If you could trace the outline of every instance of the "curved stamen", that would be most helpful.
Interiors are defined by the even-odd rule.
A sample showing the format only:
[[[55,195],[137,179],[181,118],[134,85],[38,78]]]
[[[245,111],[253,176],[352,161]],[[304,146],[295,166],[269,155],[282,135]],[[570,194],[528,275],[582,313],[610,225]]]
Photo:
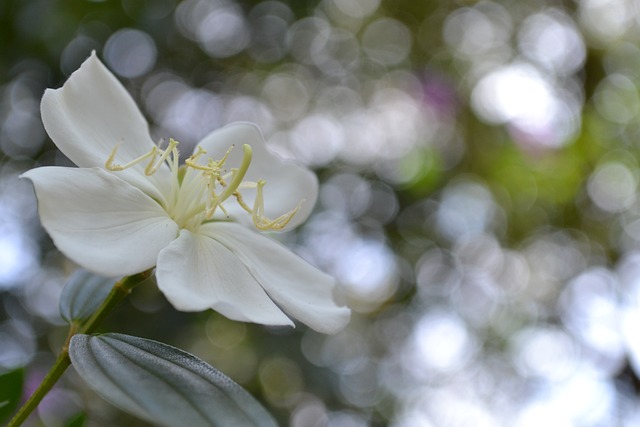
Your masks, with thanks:
[[[176,146],[178,145],[178,141],[171,139],[168,146],[165,150],[160,150],[155,146],[147,153],[123,165],[113,163],[120,144],[116,144],[105,163],[105,169],[112,171],[122,171],[138,164],[149,158],[152,158],[145,169],[145,175],[149,176],[154,174],[168,158],[172,155],[175,163],[179,156]],[[156,161],[159,152],[163,152],[157,162]]]
[[[152,160],[150,162],[145,169],[145,174],[148,176],[153,175],[161,166],[171,154],[175,162],[179,158],[179,154],[176,148],[178,144],[178,140],[170,139],[169,144],[165,150],[163,150],[159,160],[155,162],[158,150],[155,146],[151,152],[153,156]]]
[[[259,180],[256,187],[257,191],[252,214],[252,220],[257,229],[264,231],[271,230],[282,230],[290,222],[293,217],[301,208],[304,200],[301,200],[295,208],[284,214],[272,220],[268,218],[264,215],[264,203],[263,188],[266,183],[264,180]],[[238,201],[241,206],[245,203],[240,203],[240,198]]]
[[[150,157],[155,155],[157,149],[155,145],[151,151],[123,165],[115,164],[114,162],[116,154],[118,149],[121,144],[120,143],[115,145],[108,158],[105,163],[105,169],[112,171],[121,171],[129,168],[145,160]]]
[[[206,167],[203,167],[197,164],[196,162],[198,158],[207,153],[207,151],[200,146],[197,146],[197,152],[192,155],[185,160],[185,165],[194,168],[194,169],[207,170]]]

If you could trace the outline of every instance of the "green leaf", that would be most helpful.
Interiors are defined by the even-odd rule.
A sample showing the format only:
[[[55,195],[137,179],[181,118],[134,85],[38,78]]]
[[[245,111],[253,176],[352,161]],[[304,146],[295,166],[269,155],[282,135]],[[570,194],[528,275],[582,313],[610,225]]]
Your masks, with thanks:
[[[72,338],[69,349],[71,360],[78,373],[92,388],[106,399],[123,410],[153,423],[168,427],[197,426],[237,427],[244,426],[273,427],[277,425],[269,413],[246,391],[219,371],[194,356],[179,349],[158,342],[120,334],[108,334],[96,336],[78,334]]]
[[[20,401],[22,394],[24,378],[24,369],[20,368],[0,375],[0,422],[6,420],[16,409]]]
[[[69,323],[75,321],[87,319],[94,313],[110,292],[116,280],[94,274],[82,269],[77,269],[70,277],[63,289],[60,299],[59,308],[61,316]]]

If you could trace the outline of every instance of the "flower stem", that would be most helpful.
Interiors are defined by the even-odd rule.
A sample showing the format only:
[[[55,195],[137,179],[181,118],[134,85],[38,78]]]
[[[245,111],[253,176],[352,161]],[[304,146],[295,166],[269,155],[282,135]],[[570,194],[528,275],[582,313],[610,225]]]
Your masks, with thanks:
[[[116,282],[110,293],[93,315],[83,322],[77,323],[72,323],[69,332],[67,339],[61,351],[54,364],[38,387],[28,400],[19,410],[6,427],[16,427],[22,424],[38,405],[62,375],[71,363],[68,350],[71,339],[77,333],[87,334],[93,332],[104,318],[112,311],[115,306],[131,293],[132,289],[145,281],[151,277],[151,270],[146,271],[132,276],[128,276]]]

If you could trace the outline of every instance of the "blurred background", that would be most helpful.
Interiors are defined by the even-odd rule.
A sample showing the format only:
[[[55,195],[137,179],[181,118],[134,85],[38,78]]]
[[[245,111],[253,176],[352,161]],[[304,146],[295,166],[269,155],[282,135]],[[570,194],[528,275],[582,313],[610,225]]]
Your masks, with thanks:
[[[47,372],[67,333],[56,307],[62,285],[75,267],[57,251],[39,224],[31,183],[17,178],[24,170],[43,165],[70,165],[45,135],[38,106],[45,87],[59,87],[93,49],[129,90],[148,119],[155,139],[172,137],[189,146],[221,125],[242,119],[259,124],[272,150],[314,168],[322,182],[321,194],[313,217],[296,232],[275,236],[311,262],[338,278],[354,315],[346,330],[328,337],[304,328],[276,329],[230,321],[213,312],[177,313],[154,287],[139,288],[104,325],[103,330],[157,339],[195,353],[243,385],[275,415],[284,427],[466,427],[580,427],[640,425],[640,9],[637,0],[416,1],[412,0],[95,0],[1,0],[0,5],[0,397],[21,389],[28,395]],[[32,417],[30,426],[147,426],[117,410],[89,390],[71,369]],[[6,419],[14,405],[0,406],[0,418]]]

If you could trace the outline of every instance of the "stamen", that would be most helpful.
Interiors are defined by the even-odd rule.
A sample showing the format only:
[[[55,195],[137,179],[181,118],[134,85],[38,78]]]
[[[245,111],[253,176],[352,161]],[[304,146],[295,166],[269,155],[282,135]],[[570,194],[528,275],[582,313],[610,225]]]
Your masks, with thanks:
[[[184,161],[186,165],[195,169],[213,173],[218,172],[222,167],[226,161],[229,155],[234,147],[232,144],[223,157],[218,161],[214,161],[213,159],[209,159],[206,166],[197,164],[197,159],[208,152],[200,146],[197,147],[198,151]]]
[[[253,210],[245,203],[243,198],[239,191],[237,191],[233,194],[236,198],[237,202],[244,210],[250,214],[253,214]]]
[[[220,167],[224,165],[228,157],[235,146],[235,144],[232,144],[226,152],[224,156],[217,162]],[[244,147],[246,144],[242,146],[244,151]]]
[[[229,215],[227,210],[226,209],[222,204],[219,204],[218,206],[221,210],[225,216],[225,217],[229,218]]]
[[[151,157],[149,164],[145,167],[145,174],[149,176],[154,174],[165,160],[172,154],[175,161],[178,158],[179,154],[176,148],[178,141],[171,139],[166,150],[160,150],[155,146],[147,153],[123,165],[115,164],[114,162],[116,154],[120,144],[117,144],[113,149],[105,164],[105,169],[112,171],[121,171],[132,167]],[[162,151],[160,158],[156,163],[156,158],[159,151]]]
[[[191,156],[185,160],[185,165],[194,169],[207,171],[210,168],[207,166],[202,166],[198,164],[196,162],[198,158],[207,153],[205,149],[204,149],[200,146],[198,146],[198,151]]]
[[[167,147],[163,150],[155,146],[147,153],[123,165],[116,164],[115,160],[120,144],[115,146],[105,163],[105,168],[110,171],[121,171],[148,160],[144,173],[149,176],[155,174],[165,161],[172,173],[171,194],[167,195],[167,203],[164,207],[172,218],[182,227],[186,227],[193,231],[204,221],[210,220],[218,209],[229,218],[229,214],[223,203],[233,195],[240,207],[250,215],[256,228],[263,231],[272,230],[283,230],[301,208],[304,199],[293,209],[274,219],[270,219],[264,215],[264,187],[267,181],[261,180],[256,182],[244,180],[252,160],[252,148],[247,143],[243,145],[243,155],[240,167],[227,170],[223,169],[234,146],[231,146],[220,160],[208,158],[205,165],[202,159],[208,152],[199,145],[196,152],[186,159],[184,167],[179,166],[178,140],[170,139]],[[240,191],[245,189],[256,189],[256,194],[252,209],[244,200]],[[189,167],[194,170],[193,174],[188,173]]]
[[[129,168],[141,162],[154,155],[156,150],[155,145],[150,152],[139,157],[129,162],[124,165],[114,164],[115,156],[120,144],[117,144],[113,149],[110,155],[105,163],[105,169],[112,171],[121,171]]]
[[[215,187],[216,177],[212,175],[208,177],[207,187],[208,191],[208,196],[205,205],[205,218],[210,219],[213,215],[217,207],[219,206],[217,193],[215,191]]]
[[[263,188],[266,183],[263,179],[257,182],[257,191],[252,214],[252,219],[256,228],[263,231],[272,230],[282,230],[290,222],[293,217],[301,208],[304,200],[301,200],[295,208],[273,220],[268,219],[264,214],[264,205]],[[241,198],[237,198],[239,203],[245,210],[248,210],[245,203],[241,202]]]
[[[145,174],[148,176],[153,175],[169,156],[169,155],[173,154],[174,159],[179,159],[179,154],[176,148],[179,142],[171,138],[170,137],[169,145],[162,153],[159,160],[154,164],[158,149],[154,147],[151,152],[153,154],[153,158],[145,169]]]

